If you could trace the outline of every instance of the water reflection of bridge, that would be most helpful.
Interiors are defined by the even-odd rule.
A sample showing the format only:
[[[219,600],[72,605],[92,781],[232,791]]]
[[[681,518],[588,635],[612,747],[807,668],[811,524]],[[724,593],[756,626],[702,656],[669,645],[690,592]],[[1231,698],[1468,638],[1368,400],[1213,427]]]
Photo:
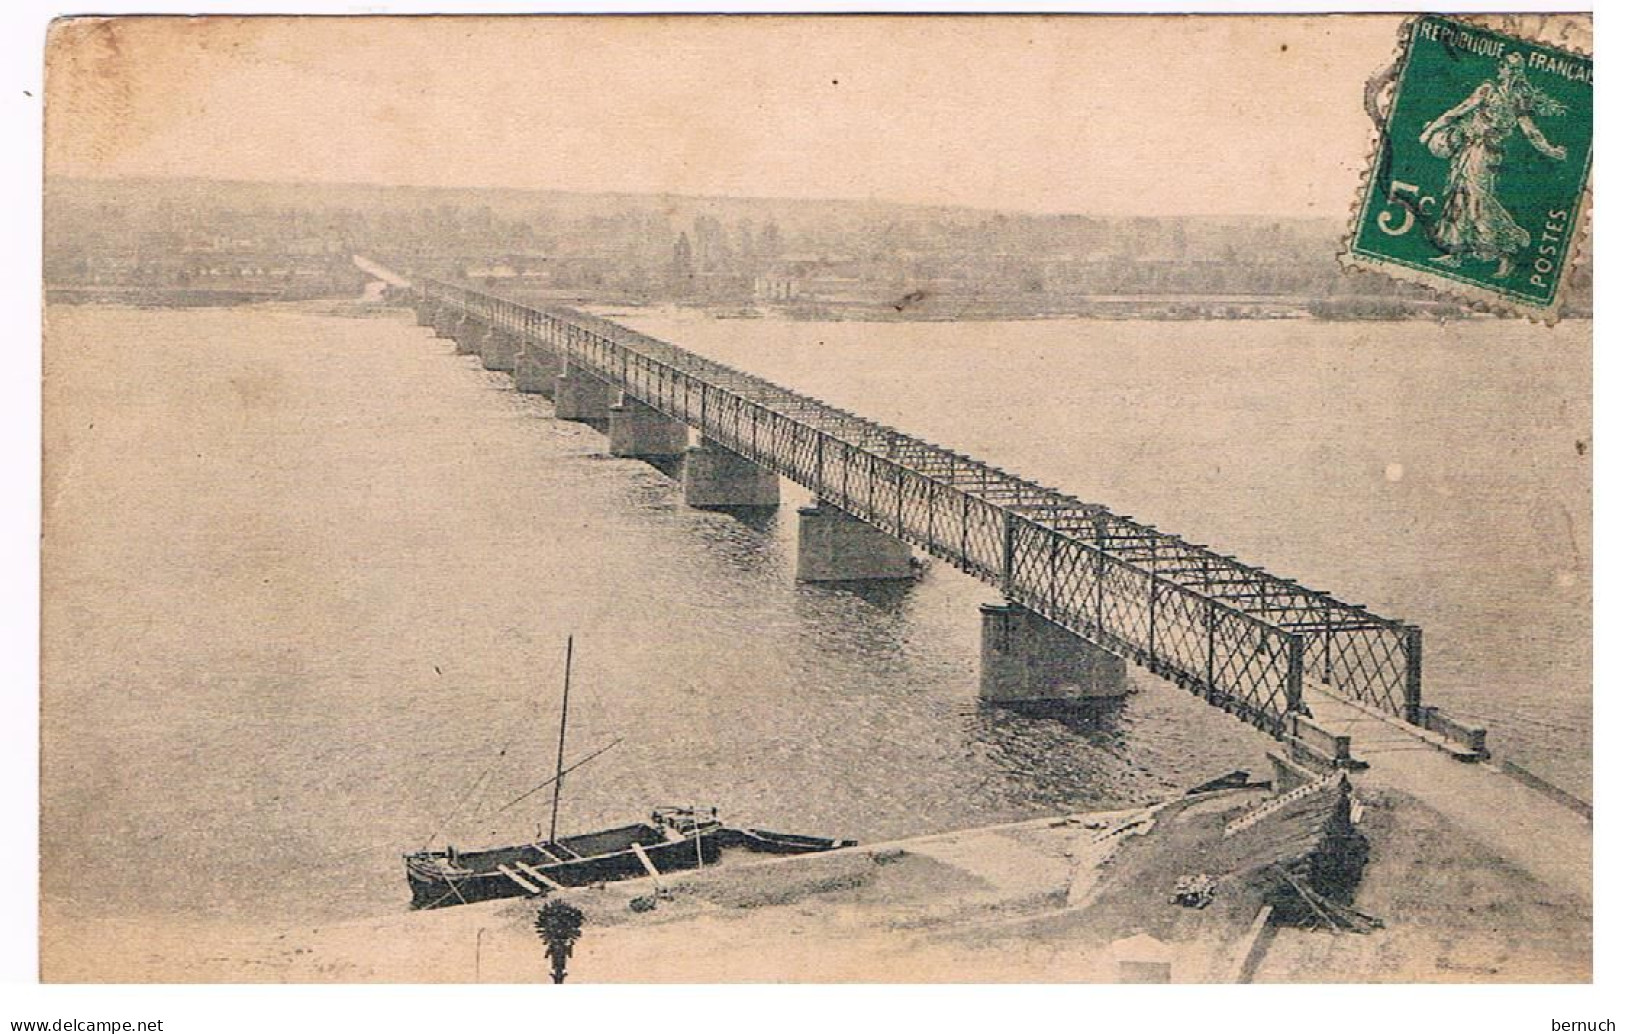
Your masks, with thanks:
[[[1311,717],[1311,709],[1370,719],[1470,758],[1483,755],[1483,736],[1422,705],[1422,631],[1124,516],[597,317],[563,307],[532,308],[479,291],[435,280],[410,281],[372,262],[360,261],[413,305],[420,321],[494,369],[512,371],[518,390],[548,394],[560,418],[606,422],[612,454],[652,458],[682,455],[685,501],[710,508],[777,505],[779,476],[811,489],[819,503],[801,511],[799,578],[833,581],[912,577],[911,545],[1001,590],[1007,605],[984,608],[982,695],[995,701],[1101,696],[1122,692],[1125,660],[1131,660],[1289,743],[1299,759],[1326,765],[1349,762],[1350,737]],[[699,445],[689,446],[689,428],[699,431]]]

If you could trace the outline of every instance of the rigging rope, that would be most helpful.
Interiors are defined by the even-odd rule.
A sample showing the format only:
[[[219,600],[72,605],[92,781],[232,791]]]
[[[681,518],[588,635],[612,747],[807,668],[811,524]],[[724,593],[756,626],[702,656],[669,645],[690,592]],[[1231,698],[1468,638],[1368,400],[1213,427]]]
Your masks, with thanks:
[[[564,775],[578,768],[623,742],[625,738],[619,738],[603,747],[587,755],[560,771],[557,775],[553,776],[491,812],[482,814],[477,818],[484,818],[501,813],[516,804],[521,802],[540,790],[551,785]]]
[[[434,831],[424,841],[423,850],[427,850],[485,780],[491,775],[499,761],[503,758],[519,736],[524,723],[515,723],[507,740],[499,750],[496,758],[485,768],[437,825]]]

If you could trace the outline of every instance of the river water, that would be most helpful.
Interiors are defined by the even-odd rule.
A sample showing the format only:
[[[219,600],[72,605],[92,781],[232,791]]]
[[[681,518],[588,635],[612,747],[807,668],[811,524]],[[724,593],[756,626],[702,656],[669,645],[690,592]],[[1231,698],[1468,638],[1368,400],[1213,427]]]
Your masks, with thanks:
[[[977,704],[978,604],[994,594],[939,563],[919,583],[860,591],[794,583],[794,487],[777,514],[750,519],[683,508],[676,483],[646,462],[608,458],[595,430],[550,419],[551,408],[394,312],[313,306],[180,311],[53,306],[47,347],[42,856],[46,927],[115,914],[134,920],[320,921],[402,909],[407,897],[398,854],[425,844],[525,837],[546,820],[547,793],[498,811],[552,770],[565,635],[576,636],[570,755],[624,741],[567,782],[561,827],[571,832],[634,820],[656,803],[714,803],[738,823],[872,839],[1152,798],[1238,766],[1263,771],[1267,739],[1154,678],[1119,706],[1070,717],[1023,716]],[[1570,320],[1548,335],[1508,321],[1426,324],[1032,322],[996,324],[815,324],[641,312],[627,323],[1425,627],[1428,699],[1492,726],[1492,747],[1590,797],[1590,324]]]

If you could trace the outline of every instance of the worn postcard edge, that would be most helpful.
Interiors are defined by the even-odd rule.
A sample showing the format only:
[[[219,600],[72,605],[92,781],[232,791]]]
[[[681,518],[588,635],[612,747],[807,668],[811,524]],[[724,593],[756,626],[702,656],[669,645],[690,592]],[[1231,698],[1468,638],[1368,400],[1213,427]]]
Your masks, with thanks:
[[[1592,203],[1594,171],[1593,150],[1588,153],[1584,185],[1579,194],[1575,230],[1552,300],[1548,304],[1521,303],[1506,295],[1468,281],[1391,262],[1372,259],[1357,253],[1354,246],[1365,211],[1373,176],[1381,160],[1387,134],[1387,124],[1398,89],[1399,77],[1406,64],[1416,23],[1428,15],[1419,14],[1406,18],[1399,27],[1394,58],[1366,82],[1364,103],[1373,120],[1367,154],[1350,208],[1348,226],[1336,257],[1346,274],[1354,271],[1369,272],[1427,288],[1439,295],[1466,303],[1476,310],[1505,317],[1522,318],[1550,327],[1558,323],[1572,288],[1572,273],[1581,257],[1589,252],[1591,243]],[[1480,27],[1587,60],[1595,60],[1590,52],[1547,39],[1545,18],[1532,36],[1513,16],[1450,14],[1452,20]],[[1573,24],[1580,19],[1568,19],[1563,24]]]

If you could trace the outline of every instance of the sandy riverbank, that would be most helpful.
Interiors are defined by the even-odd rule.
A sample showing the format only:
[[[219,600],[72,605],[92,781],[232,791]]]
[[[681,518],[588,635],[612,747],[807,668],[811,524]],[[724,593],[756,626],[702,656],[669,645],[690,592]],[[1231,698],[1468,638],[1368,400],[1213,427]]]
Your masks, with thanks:
[[[1356,905],[1386,923],[1370,935],[1284,928],[1269,934],[1248,965],[1262,892],[1243,883],[1223,883],[1212,906],[1198,911],[1169,903],[1176,877],[1199,870],[1215,831],[1260,795],[1246,790],[1179,802],[1103,851],[1099,835],[1136,813],[1124,812],[1059,817],[796,858],[744,862],[666,878],[657,908],[640,913],[629,906],[657,889],[648,879],[568,892],[588,918],[569,973],[581,982],[882,981],[1006,982],[1025,981],[1114,982],[1130,971],[1123,963],[1166,963],[1173,981],[1444,982],[1585,981],[1590,976],[1591,908],[1515,868],[1439,813],[1394,790],[1362,790],[1362,827],[1373,845]],[[143,945],[117,974],[88,961],[113,930],[81,924],[49,947],[46,980],[323,982],[527,982],[547,979],[540,944],[531,928],[534,903],[512,900],[315,927],[249,930],[233,924],[146,924]]]

